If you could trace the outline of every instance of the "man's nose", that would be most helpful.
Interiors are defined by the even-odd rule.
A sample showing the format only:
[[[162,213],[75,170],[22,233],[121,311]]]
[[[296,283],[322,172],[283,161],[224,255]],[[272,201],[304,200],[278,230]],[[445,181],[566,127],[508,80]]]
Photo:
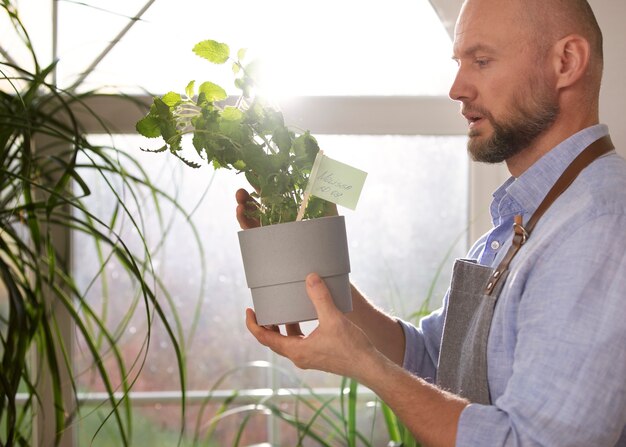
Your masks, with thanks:
[[[449,92],[449,96],[452,100],[464,102],[473,99],[472,97],[475,96],[475,87],[472,85],[466,72],[462,66],[460,66],[457,71],[455,78],[452,84]]]

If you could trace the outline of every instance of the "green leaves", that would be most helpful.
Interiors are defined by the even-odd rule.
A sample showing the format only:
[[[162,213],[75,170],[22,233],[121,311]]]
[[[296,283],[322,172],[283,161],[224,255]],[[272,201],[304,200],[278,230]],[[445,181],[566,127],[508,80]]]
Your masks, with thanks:
[[[139,121],[136,125],[136,129],[139,133],[145,137],[150,138],[156,138],[161,136],[161,130],[160,132],[159,122],[157,117],[152,115],[148,115]]]
[[[203,93],[205,95],[205,99],[210,102],[219,101],[223,100],[227,98],[227,94],[225,90],[220,86],[209,81],[208,81],[201,84],[199,88],[199,93]]]
[[[162,97],[162,101],[171,108],[172,107],[174,107],[179,104],[182,100],[181,95],[174,92],[170,92],[168,93]]]
[[[292,133],[288,131],[287,127],[281,126],[274,130],[272,137],[272,141],[277,145],[281,153],[289,152],[292,146]]]
[[[185,90],[187,97],[191,99],[192,97],[193,99],[195,88],[195,80],[194,82],[193,80],[189,82]]]
[[[241,61],[245,56],[245,50],[239,50],[233,68],[236,86],[243,91],[235,106],[226,104],[228,97],[226,91],[220,86],[210,81],[200,83],[196,96],[194,80],[186,85],[184,96],[172,91],[160,98],[155,98],[148,114],[136,126],[139,133],[150,138],[161,136],[165,142],[164,148],[190,166],[197,167],[197,163],[181,157],[180,152],[183,134],[192,134],[192,144],[201,159],[215,168],[231,169],[244,174],[261,203],[256,216],[263,225],[295,220],[313,162],[319,150],[317,142],[308,131],[298,135],[287,127],[282,113],[270,104],[253,95],[255,83],[254,76],[259,67],[258,63],[253,62],[244,66]],[[206,40],[194,46],[194,52],[213,63],[222,64],[229,59],[230,50],[227,45],[211,40]],[[319,199],[311,199],[305,217],[310,218],[322,215],[325,211],[324,202]]]
[[[180,96],[173,93],[169,93],[160,98],[155,98],[153,103],[147,116],[137,122],[136,129],[140,134],[146,137],[151,138],[162,136],[166,139],[170,138],[176,135],[176,127],[171,113],[171,109],[180,102]]]
[[[311,169],[314,161],[319,150],[318,142],[314,138],[308,131],[298,137],[294,142],[294,150],[297,162],[307,169]]]
[[[229,46],[223,43],[220,43],[214,40],[206,40],[201,42],[200,42],[194,46],[193,51],[195,54],[215,64],[223,64],[229,59],[230,53]]]
[[[223,111],[221,115],[224,120],[233,121],[241,121],[244,115],[243,115],[242,111],[238,109],[235,107],[226,107]]]

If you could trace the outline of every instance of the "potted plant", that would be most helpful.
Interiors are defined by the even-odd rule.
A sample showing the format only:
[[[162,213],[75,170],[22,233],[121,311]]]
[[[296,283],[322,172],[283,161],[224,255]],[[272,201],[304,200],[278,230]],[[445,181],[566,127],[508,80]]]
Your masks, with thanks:
[[[298,133],[287,127],[280,111],[256,94],[255,73],[257,66],[255,62],[244,65],[245,50],[239,50],[233,60],[228,45],[212,40],[205,40],[194,46],[193,53],[215,64],[224,64],[231,59],[236,86],[242,93],[235,101],[229,99],[225,89],[208,80],[196,87],[194,80],[188,84],[184,94],[172,92],[155,98],[148,114],[136,124],[138,132],[147,138],[163,138],[165,144],[152,152],[168,151],[191,167],[198,168],[202,165],[189,157],[195,157],[215,168],[225,168],[244,175],[254,190],[253,195],[256,199],[250,210],[251,217],[259,222],[259,228],[240,231],[239,237],[248,285],[251,289],[258,322],[264,325],[297,322],[316,318],[315,311],[305,292],[304,281],[305,275],[315,270],[325,279],[339,308],[344,311],[351,311],[351,296],[348,278],[349,262],[344,220],[341,216],[326,217],[330,203],[317,197],[307,198],[305,191],[319,148],[316,139],[307,131]],[[189,137],[196,154],[186,155],[183,142],[184,137]],[[297,219],[299,210],[304,220]]]

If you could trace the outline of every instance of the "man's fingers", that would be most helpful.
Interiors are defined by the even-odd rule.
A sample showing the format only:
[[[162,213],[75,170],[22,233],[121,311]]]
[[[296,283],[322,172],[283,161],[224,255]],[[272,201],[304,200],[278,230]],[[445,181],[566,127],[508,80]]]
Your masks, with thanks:
[[[258,221],[249,217],[249,213],[255,211],[258,207],[257,203],[244,188],[237,190],[235,195],[237,204],[236,211],[236,218],[242,229],[248,229],[258,227],[259,223]]]
[[[320,322],[326,318],[331,316],[339,312],[325,283],[317,273],[311,273],[306,278],[306,286],[307,292],[316,310]]]
[[[246,205],[249,201],[253,200],[252,199],[249,193],[244,189],[238,189],[236,192],[236,200],[238,204],[241,204]]]
[[[292,336],[302,336],[304,335],[302,331],[301,330],[300,325],[296,323],[297,324],[288,324],[286,325],[286,329],[287,335]]]
[[[257,340],[262,344],[271,348],[274,343],[275,345],[277,338],[282,337],[279,331],[276,329],[259,326],[257,322],[255,313],[252,309],[248,308],[246,311],[246,325],[248,329]]]
[[[247,229],[254,228],[254,224],[250,222],[250,220],[246,215],[246,210],[244,205],[238,205],[236,209],[236,217],[239,224],[241,228],[245,230]]]
[[[246,311],[246,325],[248,329],[257,340],[263,345],[268,347],[273,351],[282,356],[288,357],[289,346],[292,341],[289,337],[280,334],[277,326],[265,327],[258,325],[254,311],[249,308]]]
[[[326,201],[325,206],[325,215],[328,216],[337,216],[338,214],[337,205],[334,203]]]

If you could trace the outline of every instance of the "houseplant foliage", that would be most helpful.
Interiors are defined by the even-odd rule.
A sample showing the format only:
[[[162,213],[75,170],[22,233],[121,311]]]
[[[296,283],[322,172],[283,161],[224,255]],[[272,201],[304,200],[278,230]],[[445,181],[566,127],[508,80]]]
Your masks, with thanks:
[[[231,57],[229,45],[212,40],[206,40],[194,46],[193,53],[215,64],[224,64],[231,60],[235,86],[242,93],[235,102],[230,101],[224,88],[210,81],[205,81],[196,88],[195,80],[189,83],[182,94],[170,92],[161,97],[156,97],[147,116],[137,123],[137,131],[145,137],[154,138],[162,137],[165,144],[155,152],[168,151],[196,169],[200,164],[183,155],[183,137],[189,135],[192,139],[192,145],[200,158],[214,167],[230,169],[244,175],[255,191],[253,195],[259,200],[252,217],[257,218],[262,226],[272,224],[295,221],[312,166],[319,149],[316,139],[308,132],[297,133],[286,126],[281,111],[256,94],[255,72],[259,63],[244,64],[245,50],[239,50],[235,57]],[[304,218],[314,218],[325,214],[326,201],[313,197],[308,203]]]
[[[139,374],[148,349],[150,326],[157,321],[164,326],[175,349],[184,406],[185,379],[183,347],[178,328],[166,318],[158,293],[162,291],[151,267],[151,253],[145,240],[139,249],[132,249],[120,235],[122,222],[141,236],[144,230],[142,217],[130,208],[140,209],[145,196],[156,202],[171,199],[155,187],[136,160],[116,148],[90,144],[80,118],[86,116],[102,124],[102,134],[107,132],[105,124],[88,105],[97,92],[77,93],[60,89],[50,81],[56,63],[41,66],[28,33],[12,0],[1,0],[1,10],[30,56],[30,62],[17,64],[3,51],[4,61],[0,60],[0,435],[0,446],[32,445],[33,415],[44,413],[45,423],[53,426],[54,439],[45,439],[46,445],[59,442],[64,433],[80,416],[78,374],[71,363],[71,350],[61,333],[69,321],[92,359],[94,372],[102,384],[111,410],[107,418],[114,421],[123,444],[129,446],[132,435],[131,407],[127,395]],[[123,323],[113,329],[107,326],[106,309],[91,304],[70,273],[68,254],[58,243],[59,231],[67,235],[70,231],[82,233],[94,244],[100,267],[91,283],[106,282],[106,267],[111,263],[119,264],[136,292],[129,309],[145,309],[148,331],[143,350],[131,364],[124,360],[117,341],[124,329]],[[111,215],[105,218],[92,211],[85,200],[91,193],[89,179],[95,173],[117,199]],[[67,315],[68,321],[56,320],[60,313]],[[47,382],[45,394],[41,391],[43,382]]]

